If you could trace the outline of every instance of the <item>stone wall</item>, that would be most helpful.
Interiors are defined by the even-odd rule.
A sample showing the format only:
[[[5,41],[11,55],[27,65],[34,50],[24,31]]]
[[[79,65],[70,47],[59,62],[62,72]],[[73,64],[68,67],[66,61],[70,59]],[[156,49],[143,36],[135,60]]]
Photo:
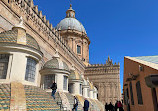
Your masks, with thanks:
[[[20,17],[23,17],[24,22],[24,26],[27,32],[28,33],[34,37],[39,44],[41,50],[44,55],[43,59],[40,62],[39,70],[40,69],[46,61],[51,59],[51,58],[54,54],[57,48],[62,61],[63,60],[64,61],[71,67],[72,65],[73,64],[78,72],[83,73],[85,68],[85,66],[82,61],[78,58],[74,52],[67,46],[65,41],[60,37],[59,33],[49,22],[49,20],[46,20],[46,16],[44,16],[42,15],[42,11],[38,11],[38,6],[34,6],[33,1],[31,0],[30,1],[26,0],[1,0],[0,3],[0,31],[10,30],[14,25],[19,23]],[[39,86],[40,84],[40,75],[39,73],[38,84]]]
[[[108,64],[108,63],[103,65],[99,64],[89,65],[90,66],[86,67],[85,74],[84,74],[86,79],[87,76],[91,82],[92,81],[94,85],[98,90],[98,98],[103,104],[112,102],[113,104],[117,101],[115,100],[120,100],[121,98],[120,80],[120,65],[118,64]]]

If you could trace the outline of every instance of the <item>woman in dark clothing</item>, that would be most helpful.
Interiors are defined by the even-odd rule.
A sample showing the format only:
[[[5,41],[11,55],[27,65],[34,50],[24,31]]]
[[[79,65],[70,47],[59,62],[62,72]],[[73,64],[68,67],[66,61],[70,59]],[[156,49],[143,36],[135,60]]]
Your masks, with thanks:
[[[119,111],[124,111],[123,108],[121,101],[118,101],[117,107],[119,108]]]

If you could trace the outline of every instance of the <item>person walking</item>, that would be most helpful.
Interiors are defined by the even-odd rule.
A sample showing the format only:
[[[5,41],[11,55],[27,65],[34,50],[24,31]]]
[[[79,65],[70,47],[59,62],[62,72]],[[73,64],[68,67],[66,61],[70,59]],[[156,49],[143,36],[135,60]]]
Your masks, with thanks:
[[[52,95],[55,101],[55,94],[57,89],[57,85],[53,79],[52,84],[52,86],[50,87],[52,90]]]
[[[75,111],[73,110],[77,111],[78,105],[78,98],[77,100],[76,96],[74,96],[74,105],[72,111]]]
[[[117,106],[119,109],[119,111],[125,111],[123,110],[123,106],[121,102],[121,101],[118,101]]]
[[[85,110],[83,111],[88,111],[89,107],[89,102],[85,97],[84,105],[83,109]]]

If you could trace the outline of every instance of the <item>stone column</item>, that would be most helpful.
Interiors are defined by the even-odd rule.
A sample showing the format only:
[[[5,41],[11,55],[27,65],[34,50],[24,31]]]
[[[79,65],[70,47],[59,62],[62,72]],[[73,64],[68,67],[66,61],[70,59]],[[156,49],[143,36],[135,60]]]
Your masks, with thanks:
[[[93,93],[94,97],[92,98],[97,99],[97,91],[94,91]]]
[[[25,81],[25,74],[26,70],[27,60],[26,54],[17,52],[14,52],[13,55],[12,64],[10,76],[10,80],[13,81],[21,81],[19,82]]]
[[[73,85],[73,89],[74,87],[73,91],[75,95],[80,95],[80,82],[75,82]]]
[[[63,74],[57,74],[57,81],[56,79],[57,85],[57,90],[59,91],[63,91],[63,81],[64,77],[63,79]]]
[[[88,92],[89,94],[88,90],[88,86],[83,86],[83,97],[88,98]]]
[[[93,95],[93,91],[94,90],[90,89],[90,98],[93,99],[94,98]]]

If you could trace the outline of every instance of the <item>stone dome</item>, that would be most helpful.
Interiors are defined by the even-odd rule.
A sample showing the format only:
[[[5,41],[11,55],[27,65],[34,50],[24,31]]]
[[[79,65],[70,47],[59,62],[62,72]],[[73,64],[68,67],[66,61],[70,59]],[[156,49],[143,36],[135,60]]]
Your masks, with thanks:
[[[82,80],[82,78],[80,74],[75,70],[71,71],[71,72],[69,76],[69,80]]]
[[[71,7],[67,10],[66,14],[68,14],[65,16],[67,17],[60,21],[61,22],[57,25],[56,29],[59,30],[66,30],[70,29],[79,31],[80,32],[84,32],[86,35],[86,31],[84,27],[81,23],[81,22],[78,21],[75,17],[75,11],[72,9],[72,5],[69,6]]]
[[[59,24],[58,24],[56,28],[58,29],[56,30],[66,30],[71,29],[86,33],[84,26],[75,18],[66,18],[62,20],[61,20]]]
[[[26,46],[28,46],[34,48],[38,50],[40,50],[40,48],[36,40],[30,35],[26,33],[26,42],[24,43],[19,43],[18,40],[18,30],[17,30],[13,28],[12,30],[6,31],[0,33],[0,43],[5,43],[20,44]]]
[[[58,58],[54,57],[52,59],[46,62],[43,68],[44,69],[60,69],[69,71],[69,68],[67,64],[63,61]]]

